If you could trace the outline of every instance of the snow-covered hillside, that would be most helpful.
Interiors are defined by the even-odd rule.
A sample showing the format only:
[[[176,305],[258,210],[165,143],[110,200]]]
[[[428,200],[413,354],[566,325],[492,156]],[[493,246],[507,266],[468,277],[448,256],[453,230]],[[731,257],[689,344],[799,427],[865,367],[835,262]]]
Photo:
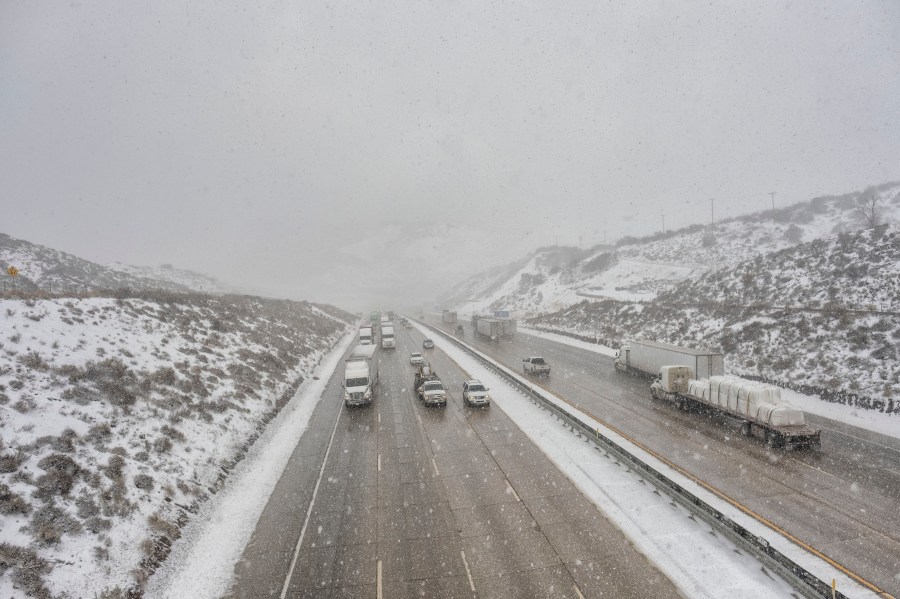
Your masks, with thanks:
[[[232,293],[236,291],[211,276],[185,269],[180,269],[168,264],[161,265],[157,267],[135,266],[116,262],[108,265],[110,269],[130,275],[140,279],[147,279],[171,284],[175,286],[203,293]]]
[[[222,297],[154,292],[124,299],[104,298],[0,301],[0,596],[125,597],[125,590],[143,583],[202,500],[217,490],[219,482],[329,348],[346,332],[351,316],[329,306],[233,296]]]
[[[638,301],[650,300],[686,279],[694,280],[702,277],[709,269],[736,264],[795,246],[801,243],[859,229],[863,224],[854,212],[861,201],[873,195],[877,197],[882,223],[900,222],[900,184],[892,183],[841,196],[818,198],[777,210],[773,218],[772,212],[763,212],[718,223],[713,227],[697,225],[682,230],[658,234],[644,239],[624,239],[615,248],[601,247],[581,252],[573,248],[545,248],[507,267],[480,274],[460,284],[439,303],[463,314],[503,309],[527,316],[556,311],[575,304],[586,298]],[[561,251],[566,251],[569,260],[558,260]]]
[[[134,290],[164,289],[172,291],[189,292],[222,293],[230,291],[211,277],[190,271],[177,269],[168,265],[157,268],[132,266],[116,263],[109,266],[104,266],[64,252],[22,240],[0,233],[0,273],[4,289],[33,290],[39,289],[49,292],[77,292],[126,288]],[[20,272],[14,280],[5,274],[9,266],[15,266]]]
[[[573,334],[586,339],[601,339],[614,347],[627,338],[643,338],[695,347],[717,347],[725,351],[727,369],[739,375],[761,377],[822,394],[826,397],[890,411],[900,411],[900,352],[896,349],[900,338],[900,228],[891,228],[859,231],[814,241],[714,271],[682,283],[648,303],[613,301],[584,302],[569,309],[535,319],[532,324],[542,329]],[[848,394],[863,397],[846,399]]]

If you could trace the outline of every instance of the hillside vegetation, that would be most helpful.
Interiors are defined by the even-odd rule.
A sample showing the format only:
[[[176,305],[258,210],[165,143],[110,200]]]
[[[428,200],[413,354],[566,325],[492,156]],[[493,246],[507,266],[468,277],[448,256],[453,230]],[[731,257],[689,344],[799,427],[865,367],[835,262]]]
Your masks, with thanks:
[[[821,239],[706,273],[694,279],[684,281],[652,301],[643,303],[608,300],[583,303],[530,321],[538,328],[563,332],[590,339],[600,339],[615,347],[628,338],[642,338],[696,347],[719,348],[725,352],[727,369],[737,374],[771,380],[797,388],[822,392],[825,398],[886,411],[900,411],[900,403],[894,401],[900,393],[900,317],[896,304],[900,290],[900,230],[879,228]]]
[[[334,308],[306,303],[234,296],[140,292],[108,297],[0,300],[0,482],[0,592],[2,596],[117,597],[139,589],[201,502],[217,489],[233,465],[343,333],[353,317]]]

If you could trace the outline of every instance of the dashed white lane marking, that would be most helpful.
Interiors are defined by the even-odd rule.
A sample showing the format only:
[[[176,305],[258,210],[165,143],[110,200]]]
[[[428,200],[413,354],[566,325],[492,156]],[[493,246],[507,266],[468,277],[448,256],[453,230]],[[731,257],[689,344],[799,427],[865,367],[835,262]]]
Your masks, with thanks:
[[[438,467],[436,463],[435,458],[431,457],[433,458],[431,459],[435,473],[436,476],[440,476],[440,471],[439,473]]]
[[[280,599],[285,599],[289,587],[290,581],[298,559],[301,546],[307,529],[318,491],[320,487],[323,475],[338,426],[343,410],[339,409],[330,440],[323,459],[318,478],[316,482],[299,538],[297,542],[291,564],[280,595]]]
[[[464,551],[461,549],[461,555],[464,565],[470,587],[472,592],[476,592],[476,589]]]
[[[579,599],[585,599],[584,595],[582,593],[577,585],[578,584],[573,584],[573,587],[576,594]]]
[[[380,411],[377,415],[377,420],[380,425],[381,422],[381,416]]]
[[[382,599],[382,560],[379,559],[377,562],[376,579],[376,599]]]
[[[377,459],[377,468],[380,473],[381,470],[381,454],[378,454]]]
[[[507,478],[506,483],[510,493],[511,492],[517,502],[521,502],[521,500],[517,494],[515,490],[510,483],[508,479]]]

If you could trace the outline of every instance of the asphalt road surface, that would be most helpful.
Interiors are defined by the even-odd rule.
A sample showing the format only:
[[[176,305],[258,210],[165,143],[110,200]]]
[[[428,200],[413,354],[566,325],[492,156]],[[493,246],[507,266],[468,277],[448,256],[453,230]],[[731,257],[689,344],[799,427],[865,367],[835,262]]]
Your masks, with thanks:
[[[399,328],[396,350],[380,350],[380,389],[374,406],[347,410],[341,400],[342,364],[331,378],[324,395],[266,507],[253,536],[235,570],[235,580],[229,598],[279,597],[284,589],[288,598],[323,597],[470,597],[512,598],[676,597],[677,590],[522,433],[498,407],[467,409],[462,405],[461,388],[465,373],[437,349],[424,352],[450,391],[447,408],[425,407],[413,394],[409,352],[421,350],[421,334]]]
[[[680,411],[670,403],[649,398],[649,381],[615,372],[612,359],[589,351],[521,333],[512,341],[492,342],[474,337],[470,323],[465,323],[465,341],[514,370],[522,373],[522,358],[538,354],[548,359],[553,369],[549,379],[532,379],[538,384],[611,425],[896,597],[900,597],[900,446],[896,440],[816,418],[816,424],[823,427],[821,451],[786,452],[780,449],[767,449],[761,440],[741,436],[738,421],[716,414]],[[429,320],[448,331],[456,327]]]

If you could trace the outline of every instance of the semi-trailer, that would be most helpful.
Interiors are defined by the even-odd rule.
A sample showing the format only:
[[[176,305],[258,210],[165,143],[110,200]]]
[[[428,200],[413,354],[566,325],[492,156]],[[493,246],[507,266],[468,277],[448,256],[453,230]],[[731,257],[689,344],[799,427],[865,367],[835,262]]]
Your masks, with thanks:
[[[369,345],[358,345],[351,351],[351,355],[346,359],[344,379],[342,383],[343,390],[343,397],[345,404],[348,408],[355,406],[370,405],[376,396],[379,379],[377,353],[377,345],[371,344]]]
[[[442,322],[446,324],[455,324],[457,321],[457,312],[448,310],[443,310],[442,315]]]
[[[699,408],[710,409],[740,420],[742,434],[763,439],[771,447],[783,447],[787,449],[808,448],[817,449],[821,448],[821,430],[806,424],[803,411],[783,404],[781,400],[780,388],[726,376],[716,375],[707,378],[695,379],[692,367],[684,365],[667,365],[661,367],[657,377],[650,387],[651,396],[655,399],[664,399],[672,402],[682,409]]]
[[[499,340],[502,334],[502,325],[500,321],[492,318],[486,318],[480,317],[476,319],[475,326],[476,333],[481,337],[495,341]]]
[[[615,367],[618,371],[653,376],[658,375],[662,366],[671,365],[685,365],[690,367],[697,378],[707,378],[724,374],[724,361],[722,352],[700,349],[687,348],[669,344],[643,340],[631,340],[625,342],[618,350],[615,361]]]
[[[370,345],[374,343],[373,331],[372,327],[368,326],[360,327],[359,336],[359,345]]]

